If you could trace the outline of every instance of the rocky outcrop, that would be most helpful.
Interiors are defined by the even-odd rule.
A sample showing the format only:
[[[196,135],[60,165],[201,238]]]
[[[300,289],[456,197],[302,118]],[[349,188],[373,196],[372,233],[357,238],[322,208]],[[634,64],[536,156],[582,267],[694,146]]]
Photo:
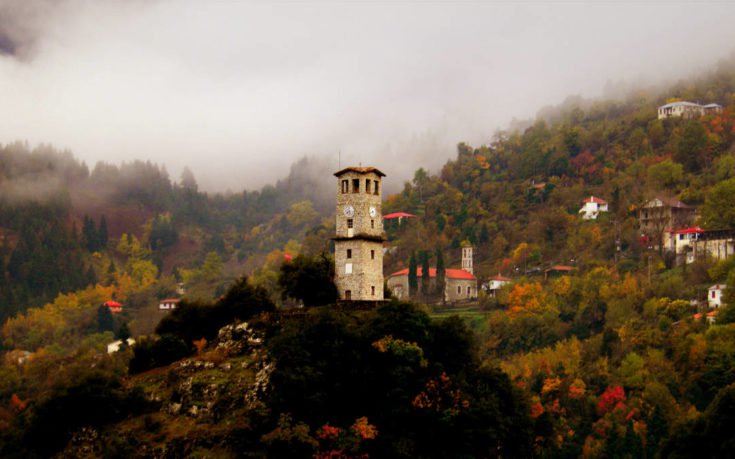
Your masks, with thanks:
[[[256,408],[267,393],[274,365],[268,358],[263,347],[263,338],[246,323],[228,325],[220,329],[212,351],[205,355],[183,360],[173,365],[166,378],[166,384],[171,391],[168,397],[158,397],[161,404],[161,411],[172,416],[184,415],[196,419],[201,422],[217,422],[231,410]]]
[[[263,338],[251,328],[247,322],[237,324],[231,324],[221,328],[218,333],[216,341],[216,349],[224,352],[229,356],[237,356],[245,354],[261,348],[263,343]]]

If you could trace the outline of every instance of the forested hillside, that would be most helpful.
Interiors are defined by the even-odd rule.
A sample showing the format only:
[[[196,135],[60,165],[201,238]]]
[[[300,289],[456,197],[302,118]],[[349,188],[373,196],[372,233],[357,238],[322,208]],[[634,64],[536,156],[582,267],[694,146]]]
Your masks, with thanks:
[[[186,168],[179,182],[171,179],[163,167],[142,161],[112,165],[100,161],[92,170],[69,154],[44,145],[33,149],[23,142],[0,146],[0,307],[0,321],[31,306],[40,306],[53,299],[60,292],[70,292],[97,283],[108,284],[116,274],[127,273],[140,280],[145,272],[154,279],[174,276],[177,283],[183,281],[184,273],[201,267],[207,256],[219,267],[212,275],[218,278],[218,284],[238,276],[241,271],[261,265],[266,254],[285,245],[290,240],[301,240],[307,230],[311,230],[330,206],[328,182],[320,178],[330,173],[329,167],[320,160],[305,158],[294,164],[288,177],[261,190],[222,194],[200,192],[192,172]],[[198,289],[195,279],[187,279],[195,291],[200,290],[202,295],[211,296],[218,287],[212,284]]]
[[[707,73],[664,89],[634,91],[623,100],[567,99],[560,107],[546,108],[522,129],[495,133],[487,145],[458,144],[457,153],[436,175],[420,168],[399,193],[387,197],[382,213],[407,212],[416,217],[386,222],[385,274],[408,266],[411,255],[424,252],[433,266],[441,254],[447,268],[458,265],[459,247],[468,242],[475,247],[475,271],[481,282],[499,273],[512,279],[494,298],[481,292],[475,312],[443,319],[429,306],[391,301],[372,311],[351,311],[336,307],[330,244],[333,228],[333,170],[316,160],[302,160],[285,180],[261,190],[226,194],[203,194],[189,170],[174,182],[160,166],[139,162],[117,166],[99,163],[91,170],[68,153],[16,143],[0,148],[0,297],[4,359],[0,371],[0,453],[42,457],[62,451],[71,458],[85,449],[120,456],[319,457],[730,457],[732,449],[729,433],[735,389],[735,288],[726,289],[714,322],[707,320],[706,288],[715,283],[735,285],[735,257],[719,262],[705,258],[678,265],[664,248],[641,236],[639,210],[654,196],[675,198],[699,209],[695,223],[706,229],[735,229],[735,57]],[[700,117],[657,119],[657,107],[673,100],[719,103],[724,111]],[[610,210],[589,221],[578,214],[583,200],[592,196],[607,200]],[[175,312],[160,313],[156,301],[174,295],[183,284],[187,292]],[[107,354],[106,344],[132,335],[138,342]],[[124,304],[124,311],[114,315],[102,303],[113,298]],[[570,267],[562,275],[543,272],[556,264]],[[282,311],[301,301],[306,307]]]
[[[639,209],[655,196],[675,198],[697,208],[696,224],[706,229],[735,229],[735,61],[729,60],[710,73],[660,91],[637,91],[622,101],[588,101],[571,98],[558,108],[542,110],[538,119],[523,131],[496,133],[491,143],[476,147],[460,143],[456,159],[448,162],[437,176],[419,169],[401,193],[388,197],[385,212],[404,211],[418,216],[388,228],[395,248],[386,259],[389,271],[408,266],[411,253],[443,251],[456,267],[459,262],[459,247],[467,241],[477,248],[475,272],[481,280],[500,273],[513,279],[495,298],[480,296],[489,313],[474,319],[487,363],[498,363],[531,398],[536,428],[536,454],[546,457],[728,457],[729,442],[720,433],[730,421],[726,406],[732,402],[735,379],[735,294],[726,289],[725,306],[717,312],[715,325],[706,321],[708,287],[716,283],[735,285],[735,262],[698,258],[694,263],[677,265],[669,252],[641,235]],[[722,113],[689,119],[677,118],[657,119],[657,107],[673,100],[717,102],[725,107]],[[609,201],[609,211],[592,220],[583,220],[577,212],[591,195]],[[570,274],[545,278],[544,271],[555,265],[572,266]]]

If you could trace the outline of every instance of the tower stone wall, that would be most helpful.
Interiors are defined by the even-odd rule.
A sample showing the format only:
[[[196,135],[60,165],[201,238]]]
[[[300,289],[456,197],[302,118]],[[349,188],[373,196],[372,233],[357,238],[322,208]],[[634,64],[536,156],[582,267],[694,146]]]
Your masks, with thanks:
[[[335,243],[335,280],[341,300],[364,301],[378,301],[384,299],[383,284],[383,249],[382,244],[384,239],[381,208],[382,198],[382,181],[383,173],[373,167],[350,167],[335,173],[337,180],[336,228]]]

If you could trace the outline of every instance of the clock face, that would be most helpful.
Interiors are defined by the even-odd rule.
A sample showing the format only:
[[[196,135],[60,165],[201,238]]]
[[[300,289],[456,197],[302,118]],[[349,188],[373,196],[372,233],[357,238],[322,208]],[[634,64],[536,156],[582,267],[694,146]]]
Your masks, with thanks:
[[[370,217],[375,218],[377,214],[377,211],[375,207],[370,207],[369,212]]]
[[[344,215],[349,218],[354,216],[354,208],[350,205],[348,205],[344,207]]]

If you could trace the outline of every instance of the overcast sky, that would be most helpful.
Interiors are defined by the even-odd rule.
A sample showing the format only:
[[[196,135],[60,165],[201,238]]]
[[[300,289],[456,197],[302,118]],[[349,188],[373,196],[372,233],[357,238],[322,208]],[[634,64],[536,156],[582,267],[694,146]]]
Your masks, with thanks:
[[[342,166],[359,163],[378,166],[394,179],[402,179],[419,165],[435,169],[455,154],[456,142],[487,143],[496,129],[506,128],[511,120],[533,117],[542,106],[562,102],[568,95],[599,96],[607,81],[655,81],[686,76],[698,68],[710,67],[735,49],[735,2],[422,2],[325,2],[0,0],[0,144],[25,139],[33,145],[43,141],[69,150],[92,166],[98,160],[117,162],[139,158],[164,164],[176,180],[184,166],[190,166],[204,189],[253,189],[285,175],[292,160],[305,155],[328,155],[337,167],[338,152],[342,151]]]

